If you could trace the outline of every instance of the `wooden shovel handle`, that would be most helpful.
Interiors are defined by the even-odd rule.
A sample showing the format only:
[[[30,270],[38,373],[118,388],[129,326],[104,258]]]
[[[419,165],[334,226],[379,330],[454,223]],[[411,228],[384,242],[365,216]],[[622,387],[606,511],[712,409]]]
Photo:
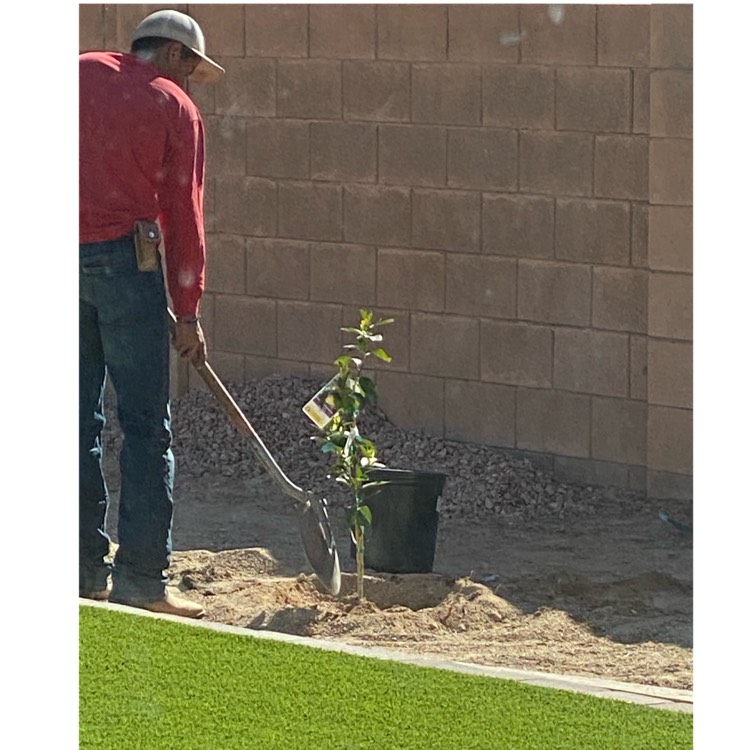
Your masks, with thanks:
[[[232,423],[241,434],[248,439],[257,457],[283,492],[302,505],[307,504],[311,495],[296,485],[286,476],[273,457],[252,425],[206,360],[200,365],[192,364],[226,413]],[[176,319],[172,311],[168,309],[171,329],[176,325]]]

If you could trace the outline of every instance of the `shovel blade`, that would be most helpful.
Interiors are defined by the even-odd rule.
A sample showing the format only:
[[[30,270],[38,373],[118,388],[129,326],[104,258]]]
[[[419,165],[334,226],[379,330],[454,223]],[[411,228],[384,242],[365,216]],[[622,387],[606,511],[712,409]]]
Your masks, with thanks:
[[[341,584],[341,573],[339,559],[324,501],[310,495],[306,503],[298,507],[300,530],[304,549],[308,560],[321,584],[334,596],[340,592]]]

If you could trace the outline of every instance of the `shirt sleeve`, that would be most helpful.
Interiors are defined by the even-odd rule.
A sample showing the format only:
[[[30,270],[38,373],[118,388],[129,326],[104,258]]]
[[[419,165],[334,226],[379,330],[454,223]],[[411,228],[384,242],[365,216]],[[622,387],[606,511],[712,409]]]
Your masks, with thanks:
[[[165,154],[163,177],[159,195],[160,215],[159,220],[162,227],[168,289],[176,316],[193,316],[198,314],[200,301],[204,289],[205,265],[205,253],[204,208],[205,138],[202,120],[196,109],[191,112],[181,108],[180,116],[170,132]]]

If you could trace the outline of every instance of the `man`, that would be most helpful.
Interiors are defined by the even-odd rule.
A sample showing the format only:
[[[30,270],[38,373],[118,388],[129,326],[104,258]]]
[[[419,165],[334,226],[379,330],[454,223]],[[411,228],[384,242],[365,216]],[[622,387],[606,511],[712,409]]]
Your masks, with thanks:
[[[79,596],[189,617],[202,617],[203,608],[168,589],[166,572],[171,560],[174,461],[171,449],[169,390],[169,323],[164,279],[177,320],[172,341],[178,353],[199,365],[205,358],[205,342],[199,319],[200,299],[203,291],[205,251],[203,216],[204,134],[200,112],[184,89],[186,79],[212,82],[225,71],[205,54],[204,35],[194,19],[171,9],[148,15],[135,29],[130,53],[90,52],[80,55],[79,292],[80,301],[79,410]],[[110,547],[105,525],[108,494],[102,470],[103,393],[108,375],[116,392],[123,443],[120,458],[121,486],[118,521],[118,549],[111,567],[104,561]],[[165,272],[157,249],[162,238]]]

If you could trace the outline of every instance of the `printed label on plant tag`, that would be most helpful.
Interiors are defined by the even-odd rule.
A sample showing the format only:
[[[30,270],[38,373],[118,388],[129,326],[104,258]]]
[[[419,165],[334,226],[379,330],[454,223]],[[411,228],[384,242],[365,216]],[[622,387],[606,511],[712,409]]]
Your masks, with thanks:
[[[335,415],[335,409],[333,403],[333,398],[329,395],[325,397],[325,392],[331,387],[335,379],[335,376],[327,383],[304,405],[302,410],[314,424],[315,423],[322,431]]]

